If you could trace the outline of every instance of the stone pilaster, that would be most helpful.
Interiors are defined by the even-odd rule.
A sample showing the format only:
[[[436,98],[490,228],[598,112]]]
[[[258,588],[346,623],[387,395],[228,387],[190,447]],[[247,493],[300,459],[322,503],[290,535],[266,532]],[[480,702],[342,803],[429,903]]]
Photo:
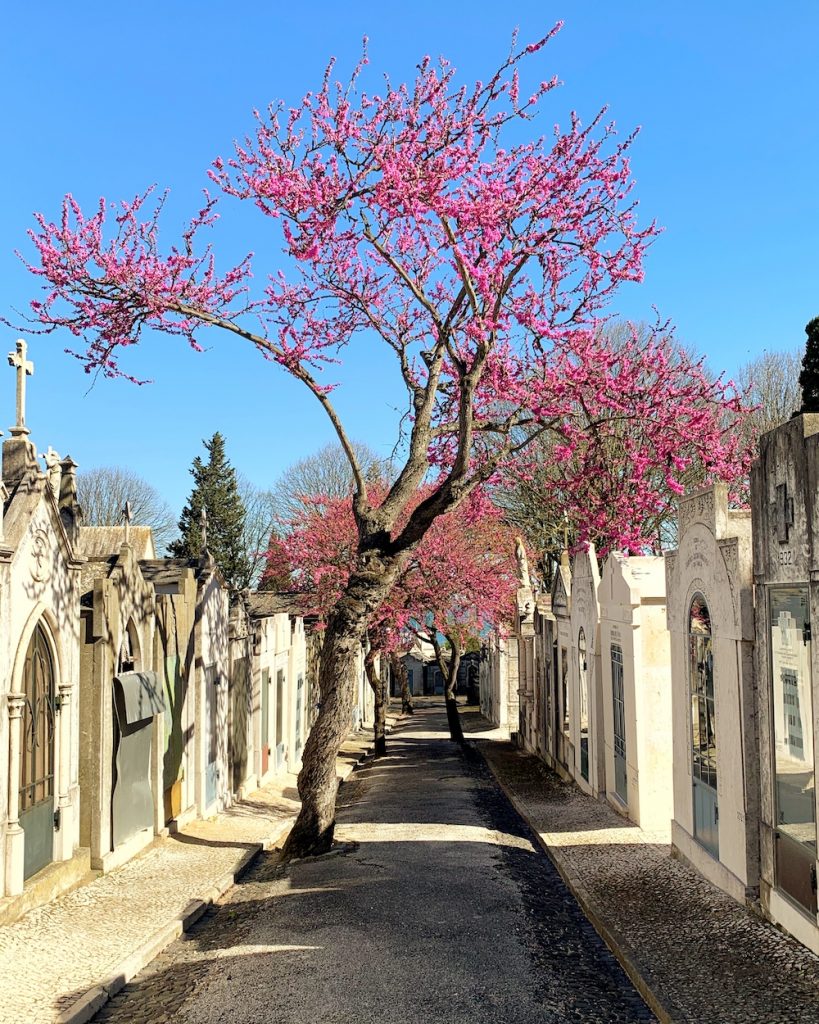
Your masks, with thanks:
[[[22,713],[26,698],[24,693],[10,692],[7,696],[9,727],[8,796],[8,814],[6,835],[5,884],[5,895],[19,895],[24,889],[24,833],[19,823],[19,804]]]
[[[71,797],[70,761],[71,729],[71,701],[73,688],[72,683],[60,683],[58,690],[60,702],[59,735],[59,757],[57,782],[58,804],[60,815],[60,827],[57,835],[58,851],[56,859],[67,860],[73,855],[74,809]]]

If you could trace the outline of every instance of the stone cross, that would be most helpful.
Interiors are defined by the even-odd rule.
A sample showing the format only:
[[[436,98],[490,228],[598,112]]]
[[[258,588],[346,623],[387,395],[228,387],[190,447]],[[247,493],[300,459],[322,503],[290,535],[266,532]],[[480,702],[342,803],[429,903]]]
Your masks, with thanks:
[[[793,499],[788,497],[786,482],[776,487],[776,517],[777,537],[780,544],[787,543],[789,538],[789,529],[794,525],[794,510]]]
[[[201,547],[203,552],[207,550],[207,509],[203,506],[200,515]]]
[[[17,370],[16,399],[16,425],[10,429],[13,437],[23,436],[30,433],[25,424],[25,390],[26,376],[34,374],[34,363],[26,359],[27,345],[24,339],[18,339],[16,343],[16,351],[8,354],[8,364]]]
[[[130,501],[126,500],[125,504],[122,510],[121,514],[124,525],[124,543],[128,545],[130,538],[130,528],[132,517],[132,510]]]

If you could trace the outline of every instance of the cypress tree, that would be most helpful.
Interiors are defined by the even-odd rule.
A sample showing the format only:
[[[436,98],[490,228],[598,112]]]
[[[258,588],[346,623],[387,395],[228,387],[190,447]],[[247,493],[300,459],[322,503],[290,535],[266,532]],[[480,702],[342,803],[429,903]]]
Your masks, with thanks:
[[[180,538],[169,546],[172,555],[185,558],[198,558],[202,548],[201,515],[203,507],[207,514],[207,546],[224,578],[232,589],[237,590],[247,586],[250,574],[250,562],[244,549],[243,534],[246,512],[238,488],[235,470],[226,457],[224,439],[218,431],[211,439],[203,442],[208,454],[207,463],[199,456],[194,458],[190,472],[194,479],[194,487],[179,520]]]
[[[819,316],[809,321],[805,328],[807,339],[805,353],[802,363],[802,369],[799,376],[799,381],[802,391],[802,399],[801,412],[819,412]]]

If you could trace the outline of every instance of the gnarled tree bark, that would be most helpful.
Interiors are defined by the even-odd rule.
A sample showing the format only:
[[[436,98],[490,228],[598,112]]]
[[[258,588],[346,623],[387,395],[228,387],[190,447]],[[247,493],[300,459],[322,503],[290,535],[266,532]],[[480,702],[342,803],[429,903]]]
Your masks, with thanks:
[[[355,690],[355,663],[366,633],[369,618],[390,589],[400,568],[400,558],[386,559],[370,549],[363,568],[351,576],[341,598],[328,618],[319,663],[320,706],[318,715],[305,745],[297,786],[302,803],[298,817],[285,844],[282,855],[286,860],[325,853],[332,847],[335,821],[335,807],[338,784],[335,759],[351,727]]]
[[[380,658],[380,653],[370,646],[365,656],[365,670],[368,682],[374,694],[374,756],[380,756],[386,754],[386,703],[385,684],[382,678],[377,664]]]
[[[414,714],[414,707],[412,701],[412,696],[409,684],[408,673],[403,661],[399,655],[393,654],[391,657],[390,662],[393,673],[400,683],[402,706],[402,714]]]
[[[444,680],[444,694],[450,737],[453,741],[463,745],[465,741],[457,707],[456,694],[457,679],[461,656],[461,648],[457,637],[447,637],[450,644],[450,656],[447,660],[436,633],[432,634],[432,642],[438,664],[441,670]]]

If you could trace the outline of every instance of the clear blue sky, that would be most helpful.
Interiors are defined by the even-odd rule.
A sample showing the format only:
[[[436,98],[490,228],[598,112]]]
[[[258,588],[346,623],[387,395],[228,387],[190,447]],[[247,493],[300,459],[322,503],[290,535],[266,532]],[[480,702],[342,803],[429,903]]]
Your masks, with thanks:
[[[625,317],[651,317],[652,305],[676,323],[681,338],[708,355],[712,368],[730,372],[763,350],[802,346],[806,321],[819,313],[819,2],[803,0],[774,7],[770,2],[571,2],[463,3],[417,0],[412,5],[377,2],[249,3],[57,3],[6,5],[0,71],[4,107],[0,199],[0,312],[9,317],[35,296],[35,283],[14,258],[36,209],[53,217],[65,192],[72,191],[83,204],[131,196],[153,182],[174,190],[166,227],[173,229],[194,209],[209,163],[252,125],[251,110],[278,98],[295,101],[318,84],[328,56],[338,56],[342,72],[351,67],[367,34],[372,66],[398,80],[412,76],[415,63],[426,53],[447,55],[466,80],[487,76],[504,57],[515,24],[525,42],[563,18],[567,27],[530,70],[538,79],[557,74],[565,83],[545,108],[544,130],[576,109],[587,120],[605,103],[622,131],[643,126],[632,159],[643,218],[656,217],[666,230],[649,254],[645,284],[622,293],[617,308]],[[119,463],[145,476],[179,509],[190,491],[188,468],[204,437],[222,431],[233,463],[259,486],[269,486],[282,469],[332,437],[314,399],[245,345],[214,333],[199,356],[175,339],[155,338],[127,365],[156,382],[140,389],[123,381],[91,381],[63,350],[69,341],[55,336],[29,339],[37,373],[29,385],[28,422],[40,452],[50,444],[86,468]],[[338,401],[353,434],[386,454],[394,441],[395,406],[403,400],[376,345],[346,365]],[[251,210],[231,208],[219,228],[228,259],[252,248],[277,265],[268,227]],[[0,428],[13,422],[14,381],[4,357],[17,335],[5,328],[0,367]]]

